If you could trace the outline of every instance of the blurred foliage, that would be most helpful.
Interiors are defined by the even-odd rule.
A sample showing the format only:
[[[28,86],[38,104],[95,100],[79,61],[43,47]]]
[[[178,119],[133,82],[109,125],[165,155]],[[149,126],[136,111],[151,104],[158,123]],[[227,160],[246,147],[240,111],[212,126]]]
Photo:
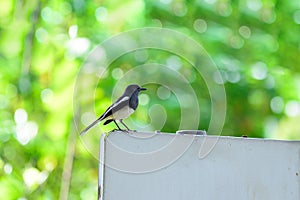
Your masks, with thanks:
[[[298,0],[281,1],[273,0],[243,0],[239,1],[221,0],[191,0],[187,1],[177,0],[134,0],[86,1],[82,0],[22,1],[14,1],[0,0],[0,139],[1,143],[0,154],[0,194],[7,199],[64,199],[64,192],[68,194],[70,199],[91,199],[97,196],[97,161],[86,150],[80,140],[76,141],[78,131],[73,124],[74,116],[72,105],[73,91],[77,73],[89,52],[101,42],[114,35],[130,29],[146,27],[158,27],[169,28],[185,34],[202,44],[218,67],[223,78],[220,83],[225,85],[227,98],[227,116],[222,135],[261,137],[284,139],[300,139],[300,56],[300,5]],[[173,55],[155,50],[149,50],[148,55],[144,58],[133,53],[124,56],[112,63],[96,92],[96,111],[99,115],[111,102],[111,94],[113,87],[124,73],[138,65],[154,60],[158,63],[166,64]],[[144,102],[133,117],[136,123],[149,123],[149,118],[143,114],[152,106],[163,102],[168,118],[162,131],[175,132],[178,128],[180,114],[179,105],[175,97],[163,88],[154,84],[149,86],[149,91],[143,96]],[[192,86],[202,92],[197,94],[201,109],[201,122],[198,129],[207,129],[210,118],[210,103],[209,94],[203,81],[182,58],[180,73],[187,76]],[[62,172],[69,163],[71,171]],[[95,99],[87,99],[85,103],[90,104]],[[70,191],[65,191],[70,183]],[[109,125],[105,130],[112,129]],[[71,179],[65,178],[71,175]]]

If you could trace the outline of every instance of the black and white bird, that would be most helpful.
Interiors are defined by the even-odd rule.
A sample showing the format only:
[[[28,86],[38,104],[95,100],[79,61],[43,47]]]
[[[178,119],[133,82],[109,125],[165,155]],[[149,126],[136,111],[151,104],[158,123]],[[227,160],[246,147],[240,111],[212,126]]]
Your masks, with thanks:
[[[122,120],[128,117],[137,109],[138,105],[138,98],[139,92],[146,89],[139,86],[135,84],[133,84],[128,86],[127,87],[121,97],[120,97],[110,106],[107,109],[101,116],[92,123],[80,133],[81,136],[88,132],[88,130],[98,123],[103,120],[107,120],[104,123],[105,126],[111,122],[114,122],[120,131],[121,130],[122,130],[117,123],[116,120],[120,121],[126,128],[128,130],[130,130]]]

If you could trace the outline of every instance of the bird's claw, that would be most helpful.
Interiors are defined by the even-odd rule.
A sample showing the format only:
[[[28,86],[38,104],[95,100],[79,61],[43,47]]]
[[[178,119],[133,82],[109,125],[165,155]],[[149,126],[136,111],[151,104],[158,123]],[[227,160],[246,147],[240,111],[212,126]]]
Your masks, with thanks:
[[[123,129],[114,129],[109,132],[121,131],[119,132],[124,132],[128,134],[131,132],[137,132],[137,130],[133,130],[127,129],[129,130]]]

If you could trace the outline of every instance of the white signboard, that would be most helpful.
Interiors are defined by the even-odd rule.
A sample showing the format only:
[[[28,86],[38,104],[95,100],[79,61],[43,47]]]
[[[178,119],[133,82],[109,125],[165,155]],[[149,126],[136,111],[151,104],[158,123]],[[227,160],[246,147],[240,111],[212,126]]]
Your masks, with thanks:
[[[132,133],[114,132],[105,138],[101,139],[99,171],[99,199],[106,200],[203,200],[222,200],[226,199],[249,200],[300,200],[300,141],[285,141],[229,137],[184,135],[163,133]],[[201,155],[201,151],[207,152]]]

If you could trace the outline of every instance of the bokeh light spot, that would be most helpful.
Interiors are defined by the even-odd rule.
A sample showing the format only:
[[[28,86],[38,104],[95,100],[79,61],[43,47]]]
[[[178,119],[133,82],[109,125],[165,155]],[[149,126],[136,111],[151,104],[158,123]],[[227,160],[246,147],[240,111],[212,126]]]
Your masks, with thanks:
[[[261,0],[247,0],[247,7],[251,10],[255,11],[259,11],[262,7],[262,3]]]
[[[42,9],[41,14],[42,18],[45,22],[49,22],[48,23],[57,25],[61,23],[63,19],[63,18],[60,14],[59,12],[53,10],[49,7],[46,7]]]
[[[147,94],[140,94],[139,97],[139,104],[142,105],[147,105],[149,102],[149,95]]]
[[[106,8],[104,7],[100,7],[96,9],[95,14],[97,21],[102,22],[106,21],[106,20],[108,16],[108,12]]]
[[[196,19],[193,24],[193,26],[196,32],[197,31],[199,33],[204,33],[207,29],[207,24],[205,20],[201,19]]]
[[[275,22],[276,18],[276,14],[272,8],[266,8],[262,10],[261,18],[263,22],[264,21],[266,23],[270,24]]]
[[[51,103],[52,99],[53,101],[54,94],[52,90],[48,88],[47,88],[43,90],[42,89],[41,96],[41,100],[45,103]]]
[[[227,74],[227,78],[228,82],[232,83],[236,83],[240,81],[241,77],[240,73],[236,71],[237,72],[232,71],[234,72],[228,72]]]
[[[23,109],[20,108],[16,110],[14,116],[15,121],[18,125],[19,124],[27,122],[28,116],[27,112]]]
[[[70,39],[67,43],[68,52],[70,56],[74,56],[75,57],[80,56],[85,53],[86,53],[90,46],[90,42],[89,39],[85,38],[72,38],[74,39]]]
[[[287,102],[285,109],[285,114],[290,117],[295,117],[299,115],[300,115],[300,102],[294,100],[290,100],[292,101]]]
[[[20,144],[25,145],[37,135],[38,130],[38,126],[36,122],[30,121],[25,123],[19,124],[17,124],[16,131],[17,140],[18,140]]]
[[[269,75],[268,75],[265,81],[265,86],[267,89],[271,89],[275,87],[275,80],[273,76]]]
[[[179,16],[177,17],[182,17],[186,15],[187,11],[187,8],[184,2],[179,2],[179,1],[175,3],[174,3],[172,7],[172,8],[174,15]]]
[[[8,163],[6,163],[3,168],[6,175],[7,173],[8,175],[12,173],[13,169],[12,165]]]
[[[226,83],[227,77],[227,73],[225,71],[221,70],[219,71],[217,71],[213,73],[213,80],[218,84],[222,84]]]
[[[32,167],[25,170],[23,174],[23,179],[27,187],[28,187],[32,190],[34,189],[44,182],[47,178],[48,177],[48,173],[46,172],[41,172],[37,169]]]
[[[251,37],[251,29],[247,26],[242,26],[239,28],[239,32],[241,36],[247,39]]]
[[[75,38],[77,35],[78,30],[78,26],[76,25],[72,25],[71,27],[70,25],[69,32],[68,31],[70,38]]]
[[[270,102],[270,106],[272,111],[275,113],[281,113],[283,111],[284,107],[284,102],[282,98],[283,97],[277,96],[273,98],[272,98]]]
[[[263,62],[258,62],[253,65],[252,65],[251,69],[251,73],[253,78],[258,80],[262,80],[266,78],[267,76],[267,65]]]
[[[48,37],[48,32],[43,28],[38,28],[36,31],[35,36],[37,40],[41,43],[43,43],[47,42],[49,35]]]
[[[160,86],[157,90],[157,94],[160,99],[165,100],[169,98],[171,94],[171,91],[167,88],[163,86]]]
[[[172,69],[179,70],[182,66],[182,64],[180,58],[177,56],[171,55],[173,56],[171,56],[167,59],[167,63],[166,61],[168,67]]]
[[[227,17],[231,15],[232,11],[232,7],[230,3],[220,1],[219,3],[218,1],[217,8],[218,14],[224,17]]]
[[[235,36],[232,36],[229,38],[229,42],[230,46],[236,49],[238,49],[242,48],[244,44],[244,40],[239,36],[237,35],[233,35]]]
[[[116,68],[112,70],[112,77],[116,80],[118,80],[122,78],[124,74],[123,70],[119,68]]]

